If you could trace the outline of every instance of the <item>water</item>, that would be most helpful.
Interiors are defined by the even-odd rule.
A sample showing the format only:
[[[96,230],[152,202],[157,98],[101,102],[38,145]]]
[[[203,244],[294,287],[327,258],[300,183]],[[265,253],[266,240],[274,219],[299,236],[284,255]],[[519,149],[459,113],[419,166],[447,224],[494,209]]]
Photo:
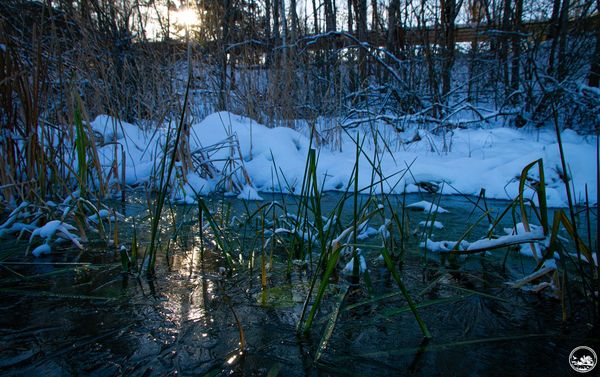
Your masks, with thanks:
[[[299,264],[288,264],[285,252],[275,252],[267,290],[261,290],[259,255],[250,269],[250,249],[259,247],[251,229],[232,228],[227,237],[238,240],[248,249],[242,251],[243,265],[225,274],[226,258],[210,249],[211,237],[206,237],[206,248],[201,249],[196,208],[183,206],[165,210],[165,224],[175,226],[179,236],[167,255],[161,251],[154,280],[121,273],[120,259],[111,246],[93,241],[84,253],[71,249],[55,250],[52,255],[39,259],[23,258],[24,243],[4,242],[3,253],[9,255],[0,271],[0,372],[4,375],[28,376],[113,375],[143,376],[192,375],[312,376],[317,375],[498,375],[527,376],[539,374],[569,376],[568,353],[582,343],[600,350],[600,340],[589,333],[583,310],[568,322],[562,324],[560,302],[543,294],[538,295],[508,288],[505,282],[532,270],[533,261],[512,251],[505,264],[506,249],[495,250],[491,255],[448,260],[417,248],[424,232],[417,231],[406,240],[402,276],[434,338],[426,344],[407,304],[384,265],[376,260],[376,251],[366,250],[371,284],[362,284],[358,290],[350,287],[347,279],[337,274],[330,284],[310,335],[297,337],[296,328],[312,275]],[[443,197],[440,204],[451,213],[437,216],[446,228],[434,231],[433,239],[457,240],[482,212],[471,214],[473,198]],[[122,210],[130,223],[135,217],[141,242],[148,240],[144,201],[133,198]],[[214,198],[210,207],[216,209],[216,218],[237,216],[242,219],[246,212],[242,201]],[[342,293],[347,292],[331,337],[315,360],[332,309]],[[324,212],[328,212],[339,199],[339,194],[324,194]],[[411,231],[427,214],[410,212]],[[473,240],[486,231],[486,224],[480,224],[467,239]],[[240,331],[236,316],[243,330],[247,350],[240,354]],[[294,199],[277,196],[268,199],[285,200],[291,213]],[[131,229],[123,226],[121,240],[130,240]],[[493,201],[487,204],[496,211],[508,203]],[[424,198],[408,195],[407,204]],[[346,210],[344,218],[347,223],[353,211]],[[390,296],[367,303],[370,298]]]

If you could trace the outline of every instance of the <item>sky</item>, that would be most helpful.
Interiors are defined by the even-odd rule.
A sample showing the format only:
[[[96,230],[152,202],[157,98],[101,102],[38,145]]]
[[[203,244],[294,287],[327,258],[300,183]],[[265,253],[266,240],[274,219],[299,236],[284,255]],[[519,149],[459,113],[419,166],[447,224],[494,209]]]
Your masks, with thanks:
[[[185,12],[187,1],[172,1],[173,5],[169,11],[165,1],[155,1],[141,9],[146,19],[146,36],[151,39],[161,39],[162,33],[158,19],[158,15],[165,20],[168,16],[175,27],[171,28],[171,38],[184,37],[183,22],[191,20],[190,16],[193,12]],[[524,19],[543,19],[548,18],[552,5],[549,0],[525,0]],[[297,13],[302,25],[306,24],[309,29],[313,29],[313,11],[312,0],[297,0]],[[338,30],[345,30],[347,25],[347,0],[335,0],[338,15],[337,26]],[[465,0],[456,21],[459,25],[467,23],[469,17],[467,13],[469,1]],[[390,0],[378,0],[377,2],[380,14],[383,20],[387,19],[387,8]],[[415,7],[420,5],[421,1],[413,1],[414,5],[407,9],[409,18],[407,23],[412,24],[411,15],[419,12]],[[371,28],[372,11],[371,0],[367,0],[369,28]],[[433,12],[438,1],[428,0],[428,9]],[[283,0],[286,7],[286,14],[289,14],[290,0]],[[189,1],[190,6],[197,14],[200,10],[194,6],[195,1]],[[200,17],[196,17],[191,24],[199,24]],[[258,0],[259,7],[264,8],[264,0]],[[319,6],[320,18],[323,18],[323,9]],[[578,1],[574,1],[573,7],[577,6]],[[322,0],[316,0],[317,4]]]

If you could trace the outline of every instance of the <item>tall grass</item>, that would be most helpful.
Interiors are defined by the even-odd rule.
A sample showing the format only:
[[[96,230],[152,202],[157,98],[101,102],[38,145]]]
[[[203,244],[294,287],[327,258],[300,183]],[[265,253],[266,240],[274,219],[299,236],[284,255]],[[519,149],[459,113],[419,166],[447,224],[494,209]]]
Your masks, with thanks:
[[[354,259],[351,278],[352,284],[359,285],[361,274],[366,284],[370,286],[368,271],[361,271],[359,263],[361,256],[358,251],[358,235],[361,229],[370,219],[383,213],[383,206],[377,204],[373,196],[366,197],[366,201],[359,205],[359,197],[362,191],[370,192],[390,177],[372,178],[371,184],[361,188],[359,184],[359,162],[365,154],[361,140],[357,136],[356,145],[355,164],[352,171],[352,178],[331,212],[325,216],[322,210],[322,190],[319,186],[318,172],[318,157],[315,149],[309,148],[298,205],[297,215],[294,220],[294,229],[299,232],[299,237],[292,239],[292,243],[297,242],[305,250],[299,255],[310,256],[315,252],[319,253],[317,258],[299,319],[297,328],[299,333],[309,333],[328,289],[332,276],[338,273],[338,265],[342,255],[348,252]],[[420,315],[393,262],[387,248],[377,248],[384,258],[386,265],[400,289],[400,294],[405,297],[414,316],[425,337],[429,338],[431,335]],[[335,326],[335,316],[344,300],[344,295],[340,295],[338,307],[332,316],[322,344],[326,344]],[[353,215],[350,224],[344,225],[340,220],[347,201],[351,200]],[[404,215],[398,215],[391,205],[388,209],[399,226]],[[384,202],[392,203],[384,193]],[[368,159],[372,165],[374,160]],[[304,241],[307,234],[308,242]]]
[[[150,243],[147,252],[147,266],[146,275],[153,275],[155,271],[156,256],[157,250],[157,240],[163,207],[170,191],[171,183],[171,178],[178,152],[179,143],[185,122],[185,113],[187,108],[187,104],[190,85],[190,80],[188,79],[178,126],[175,131],[175,139],[171,146],[171,130],[168,131],[159,172],[160,176],[159,191],[154,207],[154,212],[151,220]],[[168,152],[170,147],[172,147],[170,158]]]

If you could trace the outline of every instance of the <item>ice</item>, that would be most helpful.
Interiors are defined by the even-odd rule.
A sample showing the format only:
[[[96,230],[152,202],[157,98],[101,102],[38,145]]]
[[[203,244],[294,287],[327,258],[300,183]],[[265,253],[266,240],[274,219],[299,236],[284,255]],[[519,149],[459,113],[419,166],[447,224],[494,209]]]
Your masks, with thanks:
[[[379,227],[377,231],[381,236],[384,240],[389,239],[391,235],[390,231],[387,229],[389,228],[391,224],[391,220],[389,219],[385,219],[384,224],[383,224]]]

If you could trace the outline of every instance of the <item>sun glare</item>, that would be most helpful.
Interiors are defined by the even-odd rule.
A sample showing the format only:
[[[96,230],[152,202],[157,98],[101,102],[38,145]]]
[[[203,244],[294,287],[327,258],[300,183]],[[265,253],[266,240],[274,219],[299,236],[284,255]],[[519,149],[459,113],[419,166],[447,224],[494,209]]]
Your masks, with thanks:
[[[176,23],[187,26],[192,26],[197,24],[199,20],[197,14],[195,10],[190,8],[184,8],[186,9],[179,10],[176,14],[175,19],[176,17]]]

